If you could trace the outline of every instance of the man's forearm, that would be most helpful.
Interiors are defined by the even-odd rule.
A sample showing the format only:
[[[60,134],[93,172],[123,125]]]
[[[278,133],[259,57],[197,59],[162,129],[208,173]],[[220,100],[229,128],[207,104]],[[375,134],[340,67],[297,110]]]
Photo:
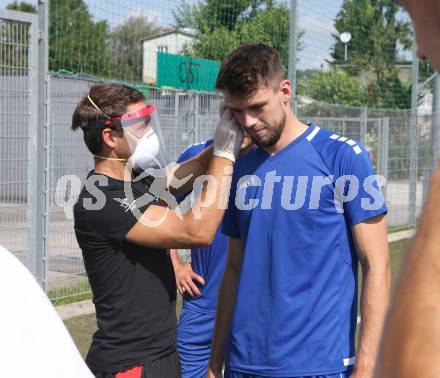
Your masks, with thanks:
[[[223,277],[219,293],[216,317],[215,328],[213,337],[209,367],[212,372],[218,372],[222,370],[225,357],[225,352],[226,342],[228,337],[236,300],[237,290],[239,278],[239,272],[226,271]]]
[[[438,376],[440,369],[440,361],[438,357],[440,353],[440,304],[439,300],[440,282],[440,169],[438,169],[433,177],[427,202],[424,207],[423,215],[414,241],[402,268],[400,277],[387,321],[376,373],[377,377],[399,376],[403,378],[419,376],[432,377]]]
[[[206,173],[213,154],[213,146],[207,148],[193,158],[184,162],[179,164],[175,171],[173,172],[174,178],[171,180],[170,191],[173,195],[180,194],[185,194],[191,192],[193,189],[194,181],[200,176]],[[177,188],[173,187],[173,180],[176,182],[186,178],[190,178],[183,185]]]
[[[180,258],[177,249],[171,249],[170,251],[170,255],[174,269],[176,269],[176,267],[180,265]]]
[[[377,355],[386,314],[388,308],[389,302],[391,282],[391,274],[389,265],[372,267],[365,262],[362,269],[362,275],[361,312],[361,324],[359,344],[356,360],[354,376],[365,377],[371,377],[373,373]]]
[[[201,194],[197,199],[189,212],[183,216],[183,222],[191,240],[203,239],[202,245],[207,245],[211,244],[226,209],[231,185],[233,168],[233,162],[225,158],[214,156],[210,162],[207,172],[208,180],[204,182]]]

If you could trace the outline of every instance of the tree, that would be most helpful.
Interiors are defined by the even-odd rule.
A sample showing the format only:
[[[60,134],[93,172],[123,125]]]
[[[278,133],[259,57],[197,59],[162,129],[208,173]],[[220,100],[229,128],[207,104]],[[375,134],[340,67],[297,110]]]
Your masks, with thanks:
[[[331,104],[337,104],[351,106],[361,106],[365,104],[367,96],[366,88],[363,87],[360,82],[343,71],[339,69],[334,71],[316,73],[308,83],[306,89],[306,94],[315,100],[325,102]]]
[[[412,88],[411,83],[401,82],[396,71],[386,72],[379,80],[369,82],[367,87],[368,97],[366,104],[372,107],[375,107],[389,109],[407,109],[411,108],[411,96]]]
[[[176,27],[188,27],[196,30],[197,34],[192,44],[185,47],[184,54],[192,55],[215,60],[223,60],[226,55],[243,43],[265,43],[279,50],[283,62],[287,67],[288,61],[289,21],[289,10],[285,2],[280,2],[257,0],[242,0],[235,2],[217,2],[208,0],[191,5],[183,2],[174,14]],[[299,38],[304,33],[300,33]]]
[[[22,0],[19,4],[18,1],[14,1],[14,2],[7,5],[6,8],[6,9],[11,10],[24,12],[31,13],[37,13],[37,7],[32,4],[27,3],[23,1]]]
[[[352,38],[348,46],[348,64],[343,68],[352,76],[358,75],[362,71],[373,72],[376,78],[369,83],[369,94],[368,101],[370,105],[391,107],[395,108],[406,107],[409,102],[407,86],[399,80],[396,64],[401,60],[399,56],[399,45],[408,50],[412,43],[410,23],[400,20],[397,16],[399,9],[394,0],[345,0],[335,20],[335,27],[338,33],[333,35],[335,42],[332,51],[333,63],[337,65],[345,65],[344,56],[344,45],[339,38],[339,34],[343,32],[351,32]]]
[[[110,38],[110,31],[106,21],[94,22],[87,5],[83,0],[51,0],[49,3],[49,69],[53,71],[67,70],[76,73],[83,73],[101,76],[110,76],[111,58],[109,46]],[[15,1],[6,7],[7,9],[33,13],[37,13],[37,9],[34,5],[24,2],[19,2]]]
[[[238,23],[244,20],[253,18],[257,12],[260,5],[265,4],[270,7],[274,1],[256,0],[244,0],[226,1],[220,2],[216,0],[205,0],[192,5],[187,3],[183,0],[182,2],[173,13],[176,28],[190,28],[198,31],[202,33],[213,32],[215,29],[224,27],[230,31],[235,30]]]
[[[54,71],[65,70],[75,73],[83,73],[101,76],[109,76],[111,64],[110,45],[110,32],[109,27],[106,21],[94,22],[87,5],[83,0],[51,0],[49,4],[49,69]]]
[[[223,60],[224,57],[240,45],[240,37],[238,31],[230,31],[225,27],[218,27],[211,32],[198,34],[191,44],[186,44],[183,49],[183,54],[191,56],[195,56],[207,59],[216,60]]]
[[[394,0],[344,0],[342,7],[336,17],[334,25],[338,33],[333,35],[335,42],[332,51],[332,56],[336,64],[344,64],[344,45],[339,38],[339,33],[346,32],[350,32],[352,36],[349,46],[348,54],[350,66],[356,69],[367,67],[376,68],[387,63],[395,63],[399,59],[398,44],[402,45],[404,49],[410,49],[412,42],[412,34],[409,22],[397,19],[397,14],[399,9]]]
[[[263,43],[271,46],[277,49],[280,53],[281,59],[286,68],[288,64],[289,38],[289,9],[285,3],[280,3],[282,4],[273,5],[257,13],[253,19],[243,24],[240,31],[241,39],[240,37],[242,43]],[[298,50],[302,49],[299,42],[298,46]]]
[[[131,16],[122,24],[118,26],[111,32],[111,38],[112,72],[117,72],[119,76],[125,80],[134,81],[142,81],[143,49],[142,40],[147,37],[157,33],[161,29],[149,22],[147,18],[143,15]]]

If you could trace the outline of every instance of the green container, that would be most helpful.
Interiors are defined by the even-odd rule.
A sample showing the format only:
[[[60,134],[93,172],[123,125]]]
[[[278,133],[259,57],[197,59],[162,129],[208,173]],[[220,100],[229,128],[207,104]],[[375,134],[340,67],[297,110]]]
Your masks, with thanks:
[[[161,86],[172,87],[185,90],[194,90],[210,92],[215,91],[215,84],[220,66],[220,62],[216,61],[186,56],[158,52],[157,61],[157,86]]]

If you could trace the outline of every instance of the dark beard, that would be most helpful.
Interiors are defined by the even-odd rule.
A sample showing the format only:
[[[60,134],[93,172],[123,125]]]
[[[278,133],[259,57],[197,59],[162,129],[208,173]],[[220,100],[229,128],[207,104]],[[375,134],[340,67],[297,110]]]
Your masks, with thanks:
[[[271,133],[266,140],[256,140],[250,136],[255,145],[256,145],[261,148],[266,148],[271,147],[277,143],[278,142],[285,127],[286,120],[286,116],[284,113],[282,120],[277,124],[275,128],[271,129]]]

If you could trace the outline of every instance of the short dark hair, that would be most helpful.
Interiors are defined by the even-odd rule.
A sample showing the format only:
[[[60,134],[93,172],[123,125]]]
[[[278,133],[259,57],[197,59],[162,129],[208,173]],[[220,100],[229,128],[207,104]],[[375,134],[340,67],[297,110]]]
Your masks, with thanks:
[[[73,114],[71,129],[76,131],[79,127],[83,130],[85,143],[92,155],[101,153],[103,141],[102,138],[102,127],[96,126],[99,121],[107,120],[107,116],[111,118],[120,116],[126,112],[129,105],[136,103],[145,99],[144,95],[136,89],[126,85],[116,84],[98,84],[92,86],[88,94],[78,103]],[[89,96],[101,111],[95,108],[88,98]],[[120,127],[116,129],[123,133]]]
[[[262,44],[244,44],[228,55],[222,63],[219,72],[216,83],[216,89],[220,90],[238,98],[245,98],[255,93],[261,87],[268,87],[271,85],[276,85],[286,77],[286,70],[282,64],[279,53],[275,48]]]

